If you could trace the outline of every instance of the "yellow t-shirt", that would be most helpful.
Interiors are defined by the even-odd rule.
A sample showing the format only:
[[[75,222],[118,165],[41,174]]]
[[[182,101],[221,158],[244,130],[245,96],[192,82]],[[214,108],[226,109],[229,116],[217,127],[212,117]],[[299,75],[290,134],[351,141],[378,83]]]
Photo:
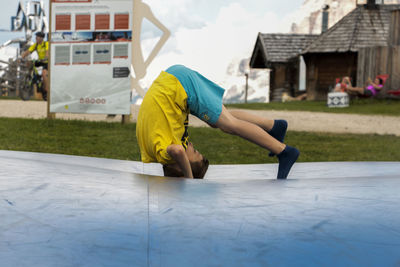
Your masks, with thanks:
[[[46,58],[46,52],[48,49],[48,42],[43,41],[41,44],[38,44],[36,43],[29,47],[29,50],[31,53],[35,51],[36,49],[38,56],[39,60],[42,60]]]
[[[187,131],[189,110],[187,106],[187,94],[177,78],[163,71],[153,83],[146,94],[141,105],[138,115],[136,133],[137,139],[141,153],[141,160],[146,163],[153,162],[157,162],[163,164],[169,164],[174,162],[167,152],[167,147],[172,144],[182,144],[186,149],[188,142],[188,135]]]

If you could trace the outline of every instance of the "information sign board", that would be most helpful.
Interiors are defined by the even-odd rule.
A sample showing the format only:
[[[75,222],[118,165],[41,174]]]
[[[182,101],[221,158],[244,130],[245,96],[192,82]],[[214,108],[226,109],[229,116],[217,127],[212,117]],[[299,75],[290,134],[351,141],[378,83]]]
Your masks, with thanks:
[[[131,79],[130,78],[132,29],[132,0],[51,0],[51,49],[50,72],[50,112],[62,113],[125,114],[130,114]]]

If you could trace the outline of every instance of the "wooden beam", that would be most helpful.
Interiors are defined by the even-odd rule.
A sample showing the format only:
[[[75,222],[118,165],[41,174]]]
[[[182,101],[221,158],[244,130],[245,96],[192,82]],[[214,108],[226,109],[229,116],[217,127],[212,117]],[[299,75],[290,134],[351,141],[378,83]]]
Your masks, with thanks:
[[[400,10],[395,10],[391,12],[391,21],[389,33],[389,41],[388,41],[390,46],[396,46],[400,45]]]

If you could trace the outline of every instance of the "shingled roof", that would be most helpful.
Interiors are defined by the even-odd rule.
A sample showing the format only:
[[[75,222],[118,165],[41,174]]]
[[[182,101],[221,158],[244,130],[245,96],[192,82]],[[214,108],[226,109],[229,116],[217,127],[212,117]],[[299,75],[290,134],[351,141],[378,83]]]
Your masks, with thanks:
[[[264,68],[271,63],[286,63],[291,59],[298,56],[302,49],[306,48],[310,43],[316,39],[320,35],[292,34],[267,34],[259,33],[257,39],[256,45],[251,58],[250,65],[253,68]]]
[[[381,46],[387,46],[388,44],[391,15],[391,11],[400,9],[400,5],[379,5],[377,9],[368,9],[362,5],[359,6],[322,34],[300,53],[302,54],[311,53],[344,52],[352,51],[355,52],[364,47]]]

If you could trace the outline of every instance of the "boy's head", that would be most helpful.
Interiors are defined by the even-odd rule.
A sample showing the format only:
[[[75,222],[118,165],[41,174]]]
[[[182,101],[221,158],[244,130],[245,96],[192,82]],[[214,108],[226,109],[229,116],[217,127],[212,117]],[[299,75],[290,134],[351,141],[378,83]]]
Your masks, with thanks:
[[[186,150],[186,154],[189,160],[194,178],[201,179],[204,177],[208,169],[209,163],[208,159],[205,158],[201,153],[194,149],[192,143],[189,143]],[[175,177],[183,177],[184,175],[182,171],[177,163],[173,163],[175,164],[167,164],[163,165],[164,176]]]

